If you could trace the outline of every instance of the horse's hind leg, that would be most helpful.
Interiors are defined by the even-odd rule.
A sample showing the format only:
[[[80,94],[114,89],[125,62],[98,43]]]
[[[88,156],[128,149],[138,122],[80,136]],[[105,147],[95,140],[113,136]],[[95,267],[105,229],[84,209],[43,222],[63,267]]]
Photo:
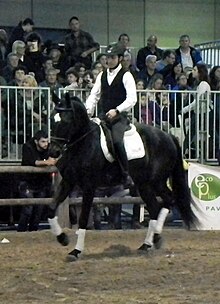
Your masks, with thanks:
[[[58,242],[64,246],[67,246],[69,242],[68,237],[62,230],[62,229],[59,224],[58,220],[58,216],[56,216],[56,212],[58,207],[66,198],[70,192],[72,188],[69,184],[62,180],[59,185],[54,197],[52,203],[49,207],[48,214],[48,220],[51,230],[52,234],[54,234],[57,238]]]
[[[160,206],[157,200],[155,193],[154,188],[149,185],[145,184],[143,184],[138,186],[138,189],[141,197],[146,204],[146,207],[149,213],[150,219],[146,236],[143,244],[139,248],[139,250],[147,250],[151,249],[154,243],[154,239],[155,231],[157,223],[157,218],[160,210]]]
[[[161,247],[161,242],[162,240],[160,235],[161,235],[165,221],[169,212],[173,199],[172,195],[172,191],[168,188],[167,183],[166,181],[160,183],[158,186],[158,188],[159,194],[163,201],[163,203],[162,207],[159,212],[157,219],[157,222],[155,226],[155,232],[153,242],[154,242],[154,246],[157,250],[158,249]],[[160,186],[161,184],[161,188]]]

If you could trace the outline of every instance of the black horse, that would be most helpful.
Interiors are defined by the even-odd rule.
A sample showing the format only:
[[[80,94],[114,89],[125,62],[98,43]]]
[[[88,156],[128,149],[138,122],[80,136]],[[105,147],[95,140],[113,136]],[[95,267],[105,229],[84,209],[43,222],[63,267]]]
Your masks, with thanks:
[[[65,99],[60,101],[55,109],[60,115],[61,120],[57,125],[55,132],[56,140],[62,147],[65,142],[65,147],[57,164],[62,180],[52,202],[54,203],[50,206],[49,219],[48,219],[53,234],[57,235],[57,240],[64,246],[68,244],[68,238],[59,225],[56,215],[56,211],[60,203],[62,203],[76,185],[80,187],[82,191],[82,203],[77,242],[74,250],[70,252],[68,256],[72,259],[77,259],[84,248],[84,241],[86,228],[90,211],[95,193],[97,187],[114,183],[120,182],[120,171],[116,162],[110,163],[105,159],[100,143],[100,127],[88,117],[86,109],[83,103],[76,97],[70,98],[67,94]],[[143,244],[138,250],[148,250],[154,247],[159,248],[161,244],[161,233],[167,215],[171,206],[175,205],[179,210],[183,220],[188,228],[195,224],[196,220],[191,208],[191,198],[185,175],[180,147],[176,138],[154,127],[142,124],[137,124],[136,128],[142,139],[146,152],[144,157],[129,161],[129,171],[138,192],[146,205],[150,218],[147,234]],[[167,184],[168,178],[171,185],[171,189]],[[158,203],[157,197],[161,198]]]

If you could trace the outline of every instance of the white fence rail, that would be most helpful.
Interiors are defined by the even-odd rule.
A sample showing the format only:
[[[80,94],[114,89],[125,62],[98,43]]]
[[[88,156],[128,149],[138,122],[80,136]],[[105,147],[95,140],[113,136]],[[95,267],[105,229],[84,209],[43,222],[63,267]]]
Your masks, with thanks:
[[[132,122],[140,122],[150,124],[178,137],[182,150],[182,154],[185,159],[198,161],[202,163],[207,162],[216,162],[218,157],[219,145],[220,123],[220,92],[211,92],[210,96],[207,94],[198,100],[196,91],[170,91],[166,90],[160,91],[145,90],[137,92],[138,101],[135,107],[130,114],[130,118]],[[21,158],[21,150],[22,144],[32,137],[36,130],[44,128],[50,137],[53,125],[50,115],[54,105],[51,99],[49,88],[36,88],[0,87],[0,106],[1,110],[0,121],[0,162],[20,162]],[[68,91],[72,96],[76,96],[85,101],[90,91],[80,89]],[[195,99],[195,106],[193,110],[183,116],[182,112],[183,107],[188,105]],[[58,95],[62,97],[67,90],[61,88]]]

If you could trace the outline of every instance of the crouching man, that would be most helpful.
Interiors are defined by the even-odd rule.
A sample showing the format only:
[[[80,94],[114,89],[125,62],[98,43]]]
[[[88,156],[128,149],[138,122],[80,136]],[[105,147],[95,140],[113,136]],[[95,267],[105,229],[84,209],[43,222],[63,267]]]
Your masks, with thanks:
[[[49,141],[47,133],[43,130],[39,130],[27,143],[23,144],[22,151],[22,166],[33,166],[37,167],[48,166],[52,166],[56,165],[57,159],[50,156],[49,151]],[[51,176],[47,173],[36,174],[25,174],[19,182],[19,186],[18,186],[20,198],[43,198],[51,196]],[[43,205],[23,205],[19,219],[17,231],[34,231],[38,230],[39,225],[44,207]]]

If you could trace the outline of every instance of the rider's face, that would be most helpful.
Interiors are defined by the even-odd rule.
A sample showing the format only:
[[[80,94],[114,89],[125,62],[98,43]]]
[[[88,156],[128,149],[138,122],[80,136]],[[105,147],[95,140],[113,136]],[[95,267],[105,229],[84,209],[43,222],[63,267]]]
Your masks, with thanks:
[[[119,64],[120,60],[119,58],[121,58],[117,55],[113,55],[111,56],[107,56],[107,64],[109,69],[113,69],[114,68]]]

